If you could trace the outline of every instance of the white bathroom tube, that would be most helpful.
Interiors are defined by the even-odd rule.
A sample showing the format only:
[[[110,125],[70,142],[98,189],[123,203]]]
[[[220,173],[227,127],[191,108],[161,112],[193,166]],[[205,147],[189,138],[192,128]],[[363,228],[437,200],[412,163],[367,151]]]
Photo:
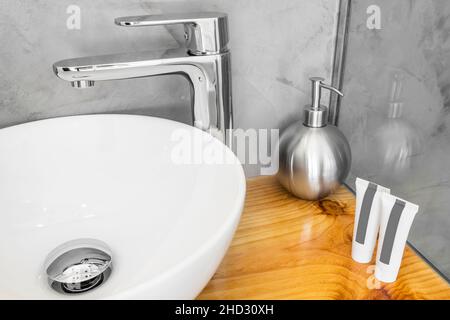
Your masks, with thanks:
[[[360,263],[369,263],[372,259],[380,224],[381,207],[380,194],[390,194],[390,189],[365,180],[357,177],[356,182],[356,202],[355,219],[352,246],[352,259]]]
[[[375,271],[374,275],[379,280],[387,283],[394,282],[397,278],[398,273],[401,263],[409,231],[419,207],[414,204],[396,197],[389,194],[383,194],[381,198],[382,211],[380,225],[380,230]]]

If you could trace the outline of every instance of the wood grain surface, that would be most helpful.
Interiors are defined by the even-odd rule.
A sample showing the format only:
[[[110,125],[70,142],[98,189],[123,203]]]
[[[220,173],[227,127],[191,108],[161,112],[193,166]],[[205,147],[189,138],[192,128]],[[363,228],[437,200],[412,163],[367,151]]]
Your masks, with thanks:
[[[410,248],[406,248],[397,282],[390,284],[381,283],[373,277],[374,264],[358,264],[351,259],[351,243],[353,228],[355,204],[354,195],[342,186],[336,193],[320,201],[311,202],[299,200],[288,193],[279,185],[274,177],[261,177],[248,180],[245,209],[233,241],[217,272],[198,298],[203,299],[450,299],[450,285],[443,279]]]

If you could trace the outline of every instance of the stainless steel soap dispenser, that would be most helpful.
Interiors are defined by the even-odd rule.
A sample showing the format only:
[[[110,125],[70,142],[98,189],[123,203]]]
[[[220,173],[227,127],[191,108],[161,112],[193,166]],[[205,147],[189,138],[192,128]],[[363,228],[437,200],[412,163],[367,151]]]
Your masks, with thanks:
[[[344,181],[348,175],[351,164],[351,152],[350,147],[345,137],[337,127],[328,124],[328,108],[320,104],[321,94],[321,89],[325,88],[343,96],[339,90],[323,83],[324,78],[312,77],[312,104],[305,107],[304,114],[304,121],[295,123],[286,129],[281,136],[278,147],[279,163],[278,179],[285,188],[297,197],[307,200],[316,200],[326,196],[338,188]]]

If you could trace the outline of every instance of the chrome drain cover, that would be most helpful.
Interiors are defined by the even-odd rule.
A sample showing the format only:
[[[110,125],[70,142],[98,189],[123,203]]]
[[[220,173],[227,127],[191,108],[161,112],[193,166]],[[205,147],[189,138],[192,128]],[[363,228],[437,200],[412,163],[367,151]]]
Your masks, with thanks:
[[[55,290],[61,293],[68,293],[73,294],[86,292],[99,286],[107,280],[112,270],[112,260],[111,251],[104,242],[94,239],[77,239],[65,243],[57,247],[48,255],[45,266],[50,286]]]

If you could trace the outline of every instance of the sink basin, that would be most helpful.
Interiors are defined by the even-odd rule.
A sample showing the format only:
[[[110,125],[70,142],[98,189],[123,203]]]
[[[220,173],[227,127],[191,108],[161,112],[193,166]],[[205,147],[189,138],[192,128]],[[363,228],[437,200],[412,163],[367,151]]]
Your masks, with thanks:
[[[225,145],[196,128],[173,121],[150,117],[122,115],[88,115],[42,120],[0,130],[0,299],[191,299],[196,297],[215,272],[229,245],[239,221],[245,199],[245,179],[242,168],[235,156]],[[112,253],[112,271],[106,282],[91,291],[77,294],[67,294],[54,291],[49,285],[44,264],[48,254],[55,248],[68,241],[85,238],[96,239],[108,245]],[[173,151],[180,142],[174,138],[174,132],[187,136],[200,137],[209,143],[198,146],[196,150],[221,153],[224,161],[220,164],[201,161],[190,164],[174,161]]]

